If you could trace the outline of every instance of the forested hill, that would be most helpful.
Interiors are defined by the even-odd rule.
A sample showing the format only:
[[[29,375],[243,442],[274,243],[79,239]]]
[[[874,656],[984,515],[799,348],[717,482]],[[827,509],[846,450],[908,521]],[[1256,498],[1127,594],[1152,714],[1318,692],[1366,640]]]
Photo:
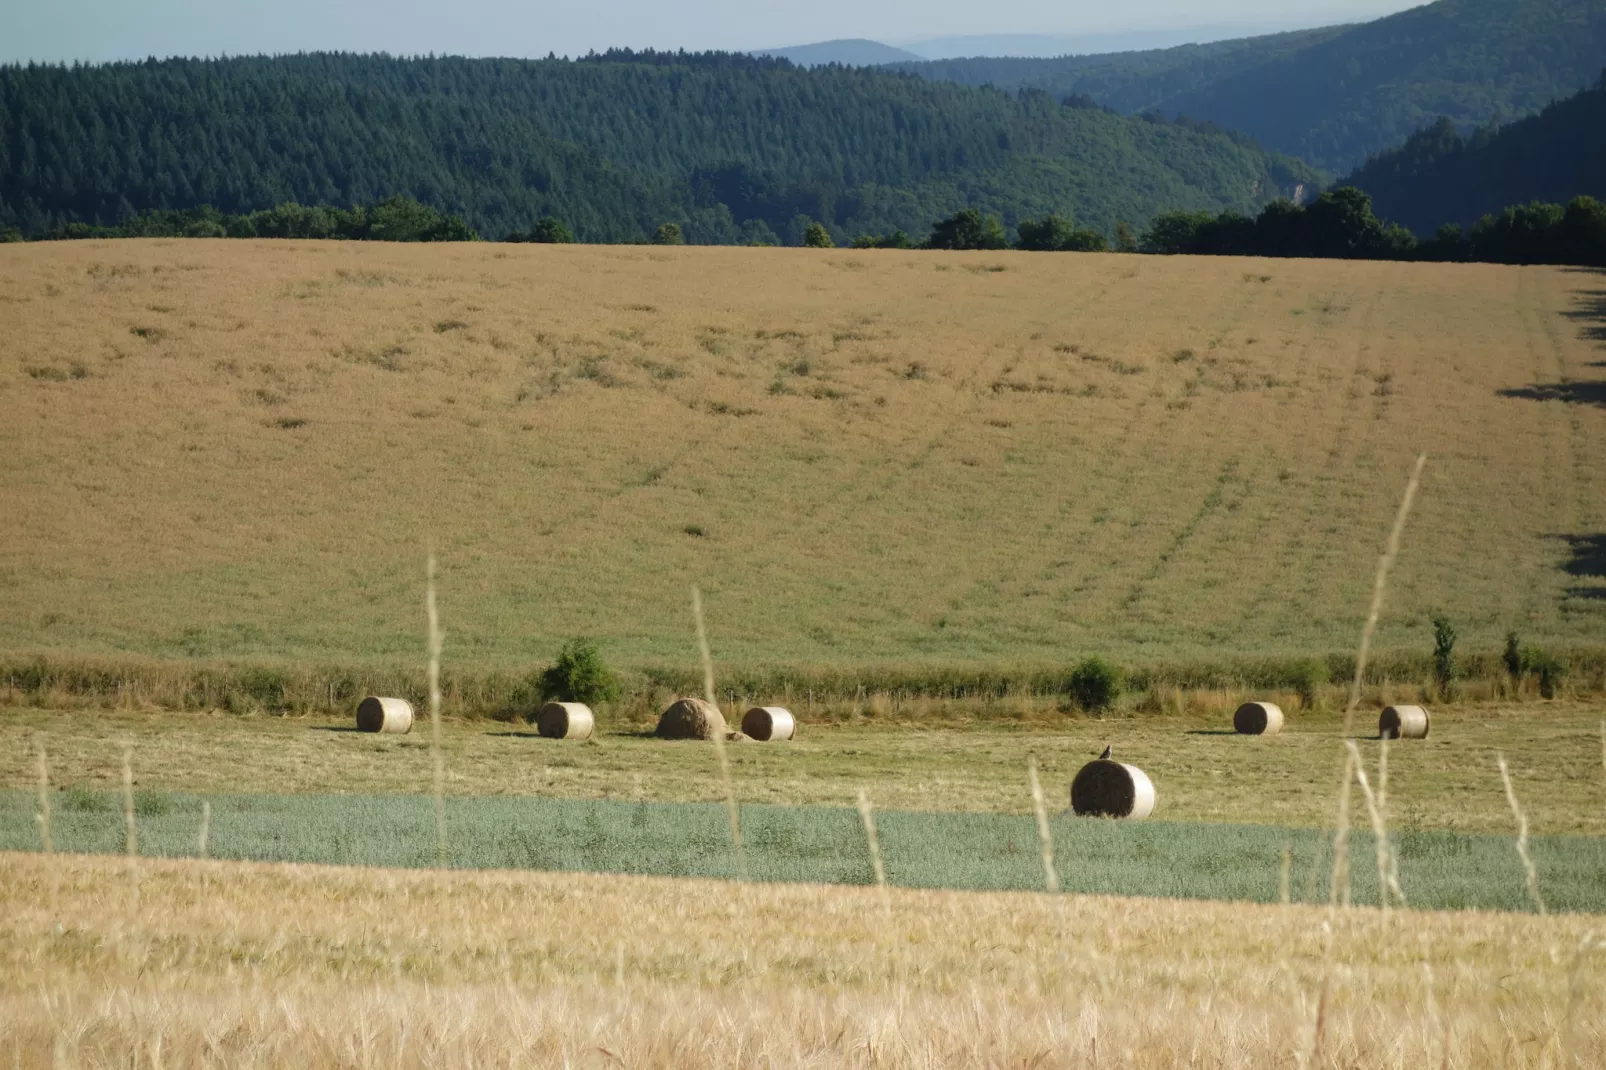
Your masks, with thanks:
[[[1445,115],[1464,128],[1520,118],[1586,86],[1606,62],[1606,4],[1598,0],[1441,0],[1362,25],[1147,52],[1046,61],[985,59],[899,65],[922,76],[1010,89],[1030,85],[1060,96],[1079,93],[1124,112],[1153,108],[1247,132],[1262,144],[1338,172],[1351,169]]]
[[[837,237],[899,229],[922,233],[932,220],[969,205],[1001,214],[1006,222],[1054,211],[1106,230],[1118,220],[1140,223],[1168,209],[1249,209],[1319,178],[1308,166],[1219,134],[1061,104],[1044,93],[1016,95],[867,70],[798,68],[785,61],[728,55],[610,53],[577,61],[474,60],[325,54],[84,66],[0,66],[0,223],[33,234],[70,222],[114,224],[138,211],[209,204],[230,213],[284,203],[370,204],[400,193],[461,217],[491,238],[551,215],[569,222],[583,241],[629,241],[673,220],[696,242],[798,241],[809,218],[823,221]]]
[[[1545,109],[1542,113],[1498,129],[1483,129],[1463,138],[1447,118],[1420,132],[1399,148],[1373,158],[1345,181],[1371,194],[1377,214],[1425,235],[1446,222],[1469,225],[1486,214],[1497,214],[1507,206],[1539,201],[1561,204],[1583,194],[1606,200],[1606,74],[1604,70],[1596,86]]]

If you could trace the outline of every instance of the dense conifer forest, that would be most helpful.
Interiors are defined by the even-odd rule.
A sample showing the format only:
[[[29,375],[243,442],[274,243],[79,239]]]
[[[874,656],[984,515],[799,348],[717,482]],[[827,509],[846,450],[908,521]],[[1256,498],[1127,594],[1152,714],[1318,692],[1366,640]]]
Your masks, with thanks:
[[[282,203],[370,205],[404,194],[495,239],[551,216],[564,220],[582,242],[648,239],[662,222],[676,223],[690,242],[800,244],[809,221],[819,221],[840,242],[864,232],[923,231],[932,220],[972,205],[1013,222],[1053,211],[1107,232],[1120,220],[1138,225],[1163,210],[1249,210],[1317,183],[1321,176],[1302,162],[1263,151],[1242,137],[1067,105],[1042,92],[1012,94],[869,70],[797,68],[785,61],[730,55],[614,52],[573,61],[484,60],[327,54],[80,66],[0,67],[0,226],[34,236],[72,224],[115,226],[143,212],[211,206],[229,215],[263,210]]]

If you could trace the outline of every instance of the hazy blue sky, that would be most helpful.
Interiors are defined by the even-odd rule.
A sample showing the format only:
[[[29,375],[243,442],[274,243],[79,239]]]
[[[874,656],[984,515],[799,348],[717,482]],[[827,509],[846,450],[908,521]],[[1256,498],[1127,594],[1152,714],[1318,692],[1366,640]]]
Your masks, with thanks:
[[[150,55],[208,55],[329,49],[518,56],[577,53],[614,46],[702,49],[754,49],[845,37],[867,37],[894,43],[942,35],[1014,33],[1076,34],[1208,25],[1290,26],[1361,20],[1415,6],[1398,0],[1318,0],[1290,5],[1284,0],[1124,0],[1120,3],[1053,0],[725,0],[581,0],[565,3],[534,3],[517,0],[0,0],[0,61],[141,58]]]

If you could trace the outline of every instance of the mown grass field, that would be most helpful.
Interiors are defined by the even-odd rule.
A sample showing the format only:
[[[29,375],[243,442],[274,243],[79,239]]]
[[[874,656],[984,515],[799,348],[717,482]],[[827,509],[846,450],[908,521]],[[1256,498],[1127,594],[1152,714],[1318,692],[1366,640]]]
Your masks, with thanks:
[[[959,721],[933,730],[922,711],[905,720],[803,725],[797,741],[772,745],[749,743],[728,747],[736,794],[743,803],[850,808],[862,787],[879,809],[1030,814],[1027,762],[1037,760],[1051,808],[1066,808],[1071,777],[1109,742],[1118,758],[1146,769],[1159,792],[1156,819],[1305,829],[1332,827],[1341,759],[1342,715],[1334,711],[1294,712],[1281,736],[1253,738],[1231,734],[1231,705],[1210,715],[1137,714],[1099,719],[1044,712],[1015,721]],[[352,720],[127,711],[11,709],[0,716],[0,788],[26,790],[37,785],[36,747],[45,746],[55,788],[100,792],[120,790],[123,746],[129,744],[138,791],[187,794],[428,795],[433,780],[427,723],[407,736],[374,736],[351,732]],[[1394,743],[1389,749],[1389,821],[1397,829],[1509,835],[1514,827],[1494,759],[1504,753],[1536,834],[1606,836],[1606,707],[1598,703],[1537,702],[1519,705],[1438,707],[1429,739]],[[442,732],[447,794],[455,798],[501,796],[667,802],[715,802],[723,799],[714,754],[706,744],[651,739],[651,722],[605,722],[593,742],[544,741],[523,724],[447,719]],[[1363,737],[1357,741],[1375,777],[1379,743]],[[1375,714],[1361,714],[1357,735],[1375,736]]]
[[[1352,910],[1030,894],[745,884],[607,875],[432,872],[68,857],[6,855],[0,862],[0,1012],[13,1060],[24,1066],[224,1065],[253,1067],[748,1066],[1259,1068],[1298,1066],[1600,1067],[1606,1064],[1606,950],[1594,917]]]
[[[1093,651],[1135,662],[1353,650],[1377,550],[1416,452],[1431,456],[1379,636],[1383,650],[1426,650],[1430,612],[1449,615],[1467,648],[1494,649],[1508,628],[1545,645],[1598,641],[1606,615],[1606,413],[1600,404],[1599,274],[1546,268],[1056,255],[754,250],[132,241],[13,246],[0,259],[0,650],[203,659],[418,664],[424,551],[437,548],[449,664],[522,668],[543,664],[566,636],[593,635],[620,666],[694,663],[687,588],[701,583],[720,665],[1062,664]]]

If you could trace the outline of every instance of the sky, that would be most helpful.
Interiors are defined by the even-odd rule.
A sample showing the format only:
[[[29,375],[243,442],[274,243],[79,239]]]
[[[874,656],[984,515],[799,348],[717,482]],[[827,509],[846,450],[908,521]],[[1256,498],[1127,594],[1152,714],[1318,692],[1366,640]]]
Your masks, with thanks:
[[[969,34],[1090,34],[1187,27],[1245,26],[1247,32],[1365,20],[1414,6],[1400,0],[1130,0],[1117,4],[1079,0],[869,0],[574,0],[562,3],[519,0],[0,0],[0,62],[136,59],[177,55],[208,56],[324,50],[505,56],[577,55],[610,47],[745,50],[860,36],[898,45],[924,38]]]

